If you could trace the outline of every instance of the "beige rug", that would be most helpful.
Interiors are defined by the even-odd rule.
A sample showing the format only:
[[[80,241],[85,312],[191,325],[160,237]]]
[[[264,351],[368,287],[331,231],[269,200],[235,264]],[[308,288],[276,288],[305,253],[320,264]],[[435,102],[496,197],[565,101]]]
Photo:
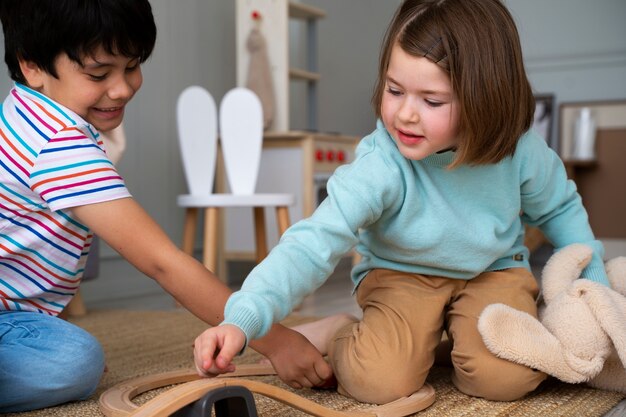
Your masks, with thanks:
[[[71,320],[92,333],[100,340],[106,353],[108,369],[95,396],[90,400],[28,413],[7,414],[7,417],[29,417],[33,416],[60,417],[103,417],[98,407],[97,399],[103,391],[122,381],[143,375],[190,368],[192,363],[192,344],[194,339],[207,326],[200,321],[184,311],[92,311],[85,317]],[[583,416],[587,417],[602,416],[624,398],[622,394],[597,390],[584,386],[564,384],[555,380],[549,380],[528,398],[513,403],[493,402],[469,397],[456,390],[450,382],[448,368],[434,368],[428,379],[437,392],[437,400],[431,407],[416,415],[423,417],[468,417],[472,416],[491,417],[511,416],[530,417]],[[299,394],[323,405],[338,410],[354,410],[369,407],[329,391],[299,390]],[[280,416],[303,416],[307,415],[275,401],[254,395],[259,416],[271,417]],[[259,355],[250,350],[238,359],[238,363],[253,363],[259,360]],[[147,393],[137,398],[137,403],[142,404],[166,389],[162,389]],[[275,377],[264,377],[258,379],[289,389]],[[286,320],[285,324],[294,325],[310,319],[294,316]]]

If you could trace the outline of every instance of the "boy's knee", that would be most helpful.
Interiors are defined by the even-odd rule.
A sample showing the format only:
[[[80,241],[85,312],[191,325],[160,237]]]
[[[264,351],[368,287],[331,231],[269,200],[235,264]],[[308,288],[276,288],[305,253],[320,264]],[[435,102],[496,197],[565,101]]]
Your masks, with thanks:
[[[66,363],[64,364],[65,372],[58,372],[68,376],[66,383],[68,389],[74,385],[78,385],[73,388],[77,399],[84,399],[90,396],[96,389],[103,374],[105,363],[105,356],[102,348],[97,339],[86,331],[81,331],[75,338],[70,351],[66,352]],[[77,384],[76,381],[81,381]]]
[[[87,399],[96,391],[104,369],[104,353],[98,341],[91,334],[79,329],[59,336],[58,343],[47,340],[39,339],[40,346],[22,345],[21,360],[14,360],[12,364],[5,364],[6,371],[11,373],[11,380],[6,389],[0,393],[0,412],[19,412],[49,407],[72,401],[77,401]],[[1,376],[0,385],[4,386]]]

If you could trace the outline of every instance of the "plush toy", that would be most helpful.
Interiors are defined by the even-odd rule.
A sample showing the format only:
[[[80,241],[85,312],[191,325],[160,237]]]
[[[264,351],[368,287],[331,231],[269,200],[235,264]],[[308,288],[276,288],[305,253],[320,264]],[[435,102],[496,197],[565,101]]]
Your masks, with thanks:
[[[619,257],[607,262],[606,268],[612,288],[586,279],[578,279],[582,271],[591,259],[592,251],[587,245],[575,244],[562,249],[550,258],[542,273],[542,294],[545,305],[540,305],[538,320],[526,313],[501,304],[493,304],[486,307],[479,317],[478,328],[488,349],[499,357],[537,369],[568,383],[586,383],[593,387],[626,393],[626,257]]]
[[[261,102],[263,111],[263,126],[265,130],[269,129],[273,122],[275,110],[275,100],[271,66],[265,38],[262,33],[259,26],[255,26],[250,32],[246,44],[250,57],[246,86],[258,96]],[[258,24],[261,15],[255,15],[254,19],[256,19]]]

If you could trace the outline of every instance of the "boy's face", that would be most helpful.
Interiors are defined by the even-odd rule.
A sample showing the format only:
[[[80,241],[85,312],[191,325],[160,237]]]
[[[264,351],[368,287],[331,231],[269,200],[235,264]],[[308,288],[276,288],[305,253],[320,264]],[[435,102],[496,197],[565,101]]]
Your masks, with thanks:
[[[381,117],[384,125],[395,141],[402,155],[411,160],[420,160],[434,153],[456,147],[459,142],[458,136],[459,108],[458,100],[453,92],[449,76],[444,70],[427,58],[410,56],[397,44],[393,47],[386,77],[386,83],[381,102]]]
[[[22,70],[30,87],[40,92],[55,101],[72,110],[100,131],[109,131],[116,127],[122,122],[125,106],[131,99],[140,87],[143,80],[139,60],[135,58],[129,58],[122,55],[111,55],[100,48],[94,55],[83,57],[83,66],[73,61],[64,53],[58,56],[55,62],[58,79],[37,67],[28,69],[28,63],[22,63]]]

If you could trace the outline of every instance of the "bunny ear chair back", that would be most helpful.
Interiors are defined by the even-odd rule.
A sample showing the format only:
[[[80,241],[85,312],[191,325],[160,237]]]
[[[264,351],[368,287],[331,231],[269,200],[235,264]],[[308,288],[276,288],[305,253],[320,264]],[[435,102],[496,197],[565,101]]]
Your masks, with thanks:
[[[180,94],[177,105],[177,121],[180,150],[189,193],[177,196],[177,204],[185,210],[183,238],[183,252],[193,256],[195,241],[195,232],[198,226],[200,210],[204,217],[203,264],[213,272],[218,273],[218,238],[220,209],[240,207],[253,209],[256,252],[256,261],[260,262],[268,252],[264,209],[275,209],[279,236],[290,226],[289,207],[295,205],[295,196],[290,193],[255,193],[261,154],[263,136],[262,123],[262,110],[259,100],[253,92],[244,88],[231,89],[223,98],[219,110],[219,130],[217,106],[210,93],[200,86],[189,86]],[[218,132],[230,192],[214,193],[214,183],[218,145]]]

